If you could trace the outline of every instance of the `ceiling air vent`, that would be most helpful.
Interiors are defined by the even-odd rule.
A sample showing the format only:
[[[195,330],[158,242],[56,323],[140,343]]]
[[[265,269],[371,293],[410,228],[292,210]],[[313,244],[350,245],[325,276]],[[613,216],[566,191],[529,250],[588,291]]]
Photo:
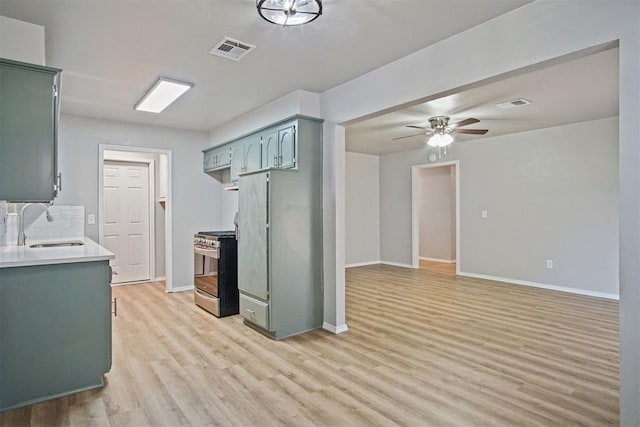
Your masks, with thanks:
[[[496,106],[502,109],[508,109],[526,105],[531,104],[532,102],[526,99],[522,98],[517,98],[519,99],[516,99],[496,104],[498,105]]]
[[[243,58],[247,53],[255,48],[255,46],[227,37],[225,37],[208,53],[237,61]]]

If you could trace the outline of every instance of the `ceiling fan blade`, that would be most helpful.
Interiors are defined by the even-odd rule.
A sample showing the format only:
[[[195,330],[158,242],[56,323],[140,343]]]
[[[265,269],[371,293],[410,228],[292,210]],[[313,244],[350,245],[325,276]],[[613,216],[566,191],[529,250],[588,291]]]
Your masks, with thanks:
[[[452,129],[480,122],[481,121],[475,118],[469,118],[464,120],[463,120],[449,125],[448,127]]]
[[[392,140],[398,140],[402,139],[409,138],[422,135],[426,135],[424,134],[426,133],[422,132],[418,134],[416,134],[405,136],[393,138]]]
[[[488,129],[455,129],[451,132],[459,134],[465,134],[482,135],[486,134],[488,131]]]
[[[418,129],[422,129],[426,130],[431,128],[425,127],[414,125],[407,125],[405,127]]]

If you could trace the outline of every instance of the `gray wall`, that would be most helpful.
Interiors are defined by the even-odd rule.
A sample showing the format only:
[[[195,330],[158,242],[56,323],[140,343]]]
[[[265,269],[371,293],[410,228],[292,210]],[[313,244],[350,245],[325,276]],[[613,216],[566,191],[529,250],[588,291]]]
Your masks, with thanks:
[[[345,262],[347,266],[355,264],[379,262],[380,258],[379,173],[379,156],[347,152],[345,172],[346,176],[346,221],[346,251]]]
[[[202,150],[208,143],[208,134],[204,132],[182,131],[165,128],[63,115],[60,120],[59,141],[59,164],[63,177],[63,189],[55,204],[85,205],[87,214],[96,213],[96,225],[86,225],[86,235],[97,241],[99,220],[98,215],[98,144],[146,147],[171,150],[173,158],[173,222],[173,258],[172,263],[174,288],[192,285],[193,263],[192,239],[194,233],[203,229],[219,228],[221,221],[221,207],[216,201],[220,199],[221,185],[202,172]]]
[[[609,118],[552,128],[458,143],[454,143],[449,155],[442,160],[460,160],[460,196],[461,226],[460,271],[618,295],[618,118]],[[381,241],[386,242],[381,248],[381,260],[411,264],[411,165],[427,164],[428,150],[413,150],[382,156],[380,160]],[[545,269],[545,259],[554,259],[554,270]],[[481,210],[488,210],[488,219],[481,219]]]
[[[432,168],[426,168],[419,171],[418,180],[418,198],[419,257],[445,261],[454,261],[456,256],[455,213],[456,213],[455,194],[455,166],[444,166]]]

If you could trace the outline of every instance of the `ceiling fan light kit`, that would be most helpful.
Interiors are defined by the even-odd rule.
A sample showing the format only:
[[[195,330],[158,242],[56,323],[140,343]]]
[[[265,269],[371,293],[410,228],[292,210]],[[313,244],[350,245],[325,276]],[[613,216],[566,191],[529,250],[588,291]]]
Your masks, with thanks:
[[[322,13],[322,4],[321,0],[256,0],[256,7],[260,16],[268,22],[285,27],[286,26],[294,26],[306,24],[318,18]]]
[[[473,118],[468,118],[449,125],[450,116],[435,116],[428,119],[430,127],[426,127],[413,125],[407,125],[406,127],[417,129],[422,129],[425,131],[418,134],[411,135],[394,138],[393,140],[398,140],[423,135],[432,135],[427,141],[427,145],[431,147],[437,147],[439,150],[439,156],[442,154],[440,149],[445,148],[445,156],[446,154],[446,147],[455,141],[452,134],[457,133],[464,134],[483,135],[487,133],[489,129],[461,129],[461,127],[480,122],[480,120]]]
[[[454,141],[453,137],[447,133],[442,133],[438,132],[433,135],[429,139],[427,143],[429,146],[436,147],[444,147],[450,144]]]

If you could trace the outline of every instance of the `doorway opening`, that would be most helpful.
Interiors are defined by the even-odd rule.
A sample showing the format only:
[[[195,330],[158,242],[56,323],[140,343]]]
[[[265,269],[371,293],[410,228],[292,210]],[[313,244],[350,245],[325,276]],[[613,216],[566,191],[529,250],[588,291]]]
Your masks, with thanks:
[[[456,274],[459,273],[460,258],[459,181],[459,160],[434,164],[418,165],[412,167],[412,268],[420,268],[420,261],[456,264]]]
[[[99,243],[116,254],[116,259],[112,265],[114,272],[113,285],[141,282],[165,281],[165,290],[172,293],[171,243],[172,239],[171,214],[171,151],[148,148],[99,145]]]

